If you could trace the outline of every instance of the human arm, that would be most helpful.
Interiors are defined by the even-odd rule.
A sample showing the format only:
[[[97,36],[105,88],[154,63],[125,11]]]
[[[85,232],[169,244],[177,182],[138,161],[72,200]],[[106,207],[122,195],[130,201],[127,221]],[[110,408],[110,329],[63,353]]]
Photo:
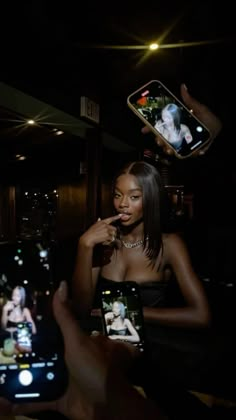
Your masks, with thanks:
[[[163,134],[163,132],[165,124],[162,120],[158,120],[155,125],[154,127],[162,134]]]
[[[171,234],[165,235],[164,244],[164,255],[165,263],[171,267],[185,302],[185,306],[181,307],[167,308],[144,308],[144,317],[146,321],[153,323],[157,323],[170,326],[183,327],[207,327],[210,323],[211,315],[208,301],[202,283],[194,271],[191,262],[188,250],[182,238],[177,234],[173,233]]]
[[[201,103],[191,96],[188,91],[185,85],[181,84],[180,90],[182,99],[185,104],[193,113],[209,130],[211,134],[210,140],[205,147],[200,149],[199,151],[195,151],[191,156],[198,156],[204,154],[208,150],[211,145],[213,141],[217,136],[221,130],[222,124],[219,118],[205,105]],[[160,136],[156,136],[155,139],[156,142],[162,149],[167,155],[173,155],[173,149],[167,145]],[[142,128],[142,132],[145,134],[151,131],[149,127],[146,126]]]
[[[125,319],[124,322],[124,326],[126,326],[129,332],[129,334],[123,335],[116,335],[114,334],[108,337],[114,340],[118,340],[125,341],[132,343],[136,343],[140,342],[140,338],[139,335],[129,319]]]
[[[93,267],[93,256],[94,248],[97,244],[101,244],[107,241],[111,241],[116,235],[116,228],[111,224],[120,218],[120,214],[106,219],[100,220],[100,219],[87,230],[85,232],[80,238],[78,242],[77,252],[72,282],[72,289],[73,299],[75,303],[75,309],[79,316],[82,317],[89,315],[91,310],[93,301],[96,284],[98,278],[100,267]]]
[[[68,388],[65,394],[57,401],[37,403],[24,403],[13,406],[7,401],[0,401],[0,409],[3,414],[30,414],[48,410],[57,411],[71,420],[116,420],[120,419],[127,420],[134,418],[138,420],[154,419],[159,420],[167,419],[153,402],[141,395],[126,378],[126,370],[136,355],[136,350],[127,344],[115,343],[102,336],[93,337],[89,336],[82,331],[76,319],[71,311],[67,296],[66,282],[62,282],[61,286],[54,296],[53,307],[55,316],[63,335],[65,346],[65,359],[70,376]]]
[[[24,308],[24,316],[27,322],[31,323],[32,329],[32,334],[36,334],[37,332],[36,326],[31,314],[30,310],[28,308]]]
[[[9,312],[13,310],[14,309],[14,305],[12,301],[9,301],[3,306],[1,320],[1,325],[3,329],[6,329],[9,315]]]
[[[107,325],[113,321],[114,317],[114,316],[113,312],[110,311],[105,314],[105,319],[106,325]]]
[[[114,319],[114,315],[113,312],[107,312],[104,317],[106,326],[106,330],[107,334],[109,334],[112,323]]]
[[[190,130],[189,127],[184,124],[181,124],[181,128],[183,136],[183,137],[188,145],[190,143],[193,141],[193,138]]]

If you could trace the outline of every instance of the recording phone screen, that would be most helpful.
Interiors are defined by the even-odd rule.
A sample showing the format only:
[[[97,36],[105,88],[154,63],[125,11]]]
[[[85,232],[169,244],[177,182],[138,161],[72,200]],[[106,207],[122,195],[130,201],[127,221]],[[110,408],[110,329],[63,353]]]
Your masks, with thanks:
[[[105,334],[111,339],[130,343],[136,347],[142,352],[144,351],[145,339],[144,329],[143,312],[140,298],[138,285],[134,282],[116,282],[114,285],[102,288],[101,293],[101,300],[103,319],[103,325]]]
[[[164,139],[173,150],[178,158],[185,158],[191,155],[192,153],[206,145],[207,142],[210,141],[210,132],[200,120],[196,116],[192,110],[190,110],[158,80],[153,80],[140,88],[130,95],[127,100],[128,105],[135,114],[150,127],[154,134],[159,135]]]
[[[44,401],[57,398],[64,391],[67,381],[67,374],[63,356],[63,343],[59,329],[53,316],[52,303],[53,294],[56,286],[52,275],[51,258],[51,245],[39,240],[28,240],[8,243],[0,243],[0,313],[1,317],[0,332],[0,395],[16,402],[27,401]]]

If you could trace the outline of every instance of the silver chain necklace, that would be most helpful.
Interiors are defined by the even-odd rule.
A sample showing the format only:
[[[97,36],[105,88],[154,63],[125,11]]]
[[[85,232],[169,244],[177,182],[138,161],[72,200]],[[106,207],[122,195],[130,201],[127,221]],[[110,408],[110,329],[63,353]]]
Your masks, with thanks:
[[[132,243],[123,241],[122,239],[121,241],[124,246],[124,247],[129,249],[137,247],[141,245],[143,245],[143,240],[139,240],[136,242]]]

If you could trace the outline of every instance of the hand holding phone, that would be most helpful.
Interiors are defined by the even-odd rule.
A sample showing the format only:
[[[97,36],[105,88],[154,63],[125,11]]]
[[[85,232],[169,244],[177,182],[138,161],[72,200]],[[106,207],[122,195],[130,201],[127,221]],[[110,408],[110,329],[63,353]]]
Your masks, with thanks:
[[[63,343],[59,329],[53,316],[52,305],[52,299],[56,285],[52,276],[51,251],[49,244],[45,244],[39,240],[34,241],[19,241],[12,243],[0,243],[0,291],[1,295],[0,310],[0,397],[6,397],[10,402],[50,401],[59,397],[64,391],[67,384],[67,371],[65,365]]]
[[[212,139],[212,135],[207,127],[192,112],[187,109],[185,105],[178,100],[160,81],[153,80],[140,88],[128,97],[127,101],[128,105],[132,110],[146,125],[156,136],[158,144],[160,139],[161,146],[165,144],[164,148],[168,153],[170,152],[180,159],[187,158],[206,148],[210,145]],[[214,122],[220,130],[221,125],[217,117],[210,113],[215,118]],[[204,116],[204,112],[201,114]]]
[[[151,413],[153,418],[160,417],[160,410],[153,412],[153,403],[149,406],[148,399],[140,400],[140,393],[134,393],[134,389],[128,375],[128,370],[131,365],[132,367],[137,355],[136,349],[131,346],[125,346],[100,336],[94,337],[90,336],[81,329],[72,311],[67,297],[68,295],[66,282],[62,282],[53,299],[53,308],[55,317],[63,335],[65,348],[65,358],[71,380],[68,381],[68,386],[63,396],[55,401],[40,402],[34,403],[33,400],[25,404],[18,404],[13,406],[10,402],[0,398],[0,412],[4,415],[10,415],[31,414],[40,411],[57,411],[67,418],[77,418],[81,415],[85,419],[94,417],[94,404],[100,405],[99,413],[102,418],[123,418],[125,407],[126,418],[132,417],[137,418],[142,410],[143,414],[142,418],[146,418]],[[111,398],[107,399],[107,384],[109,381],[109,394]],[[139,369],[136,374],[140,375]]]
[[[190,94],[185,84],[181,84],[180,89],[181,97],[185,105],[186,106],[193,111],[193,113],[209,130],[211,134],[211,138],[209,142],[203,147],[199,149],[196,149],[192,156],[200,156],[205,154],[212,144],[214,140],[220,132],[222,128],[222,123],[218,117],[205,105],[200,102],[192,96]],[[167,142],[164,142],[160,135],[156,135],[155,140],[158,145],[166,155],[171,155],[174,153],[172,148],[168,144]],[[150,133],[150,129],[146,124],[141,130],[143,134]],[[166,165],[170,161],[166,160]]]

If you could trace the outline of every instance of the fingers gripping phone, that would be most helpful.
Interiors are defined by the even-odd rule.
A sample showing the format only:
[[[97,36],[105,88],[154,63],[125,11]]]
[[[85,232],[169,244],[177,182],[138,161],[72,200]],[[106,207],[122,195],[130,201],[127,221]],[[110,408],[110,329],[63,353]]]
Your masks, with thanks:
[[[205,146],[211,139],[211,134],[205,125],[194,116],[192,112],[187,109],[184,104],[179,101],[159,80],[152,80],[128,96],[127,103],[129,107],[152,131],[156,136],[160,136],[173,151],[176,157],[180,159],[189,158],[195,151],[200,149]]]
[[[67,384],[67,372],[64,360],[63,342],[60,331],[53,316],[52,305],[52,298],[56,286],[52,273],[52,249],[50,245],[39,241],[19,241],[12,243],[0,243],[0,366],[0,396],[4,397],[13,402],[38,401],[48,401],[56,399],[64,392]]]
[[[145,338],[143,314],[138,284],[134,282],[115,282],[110,285],[102,287],[100,292],[101,304],[103,327],[104,331],[108,338],[122,342],[127,342],[133,345],[143,352],[145,348]]]

